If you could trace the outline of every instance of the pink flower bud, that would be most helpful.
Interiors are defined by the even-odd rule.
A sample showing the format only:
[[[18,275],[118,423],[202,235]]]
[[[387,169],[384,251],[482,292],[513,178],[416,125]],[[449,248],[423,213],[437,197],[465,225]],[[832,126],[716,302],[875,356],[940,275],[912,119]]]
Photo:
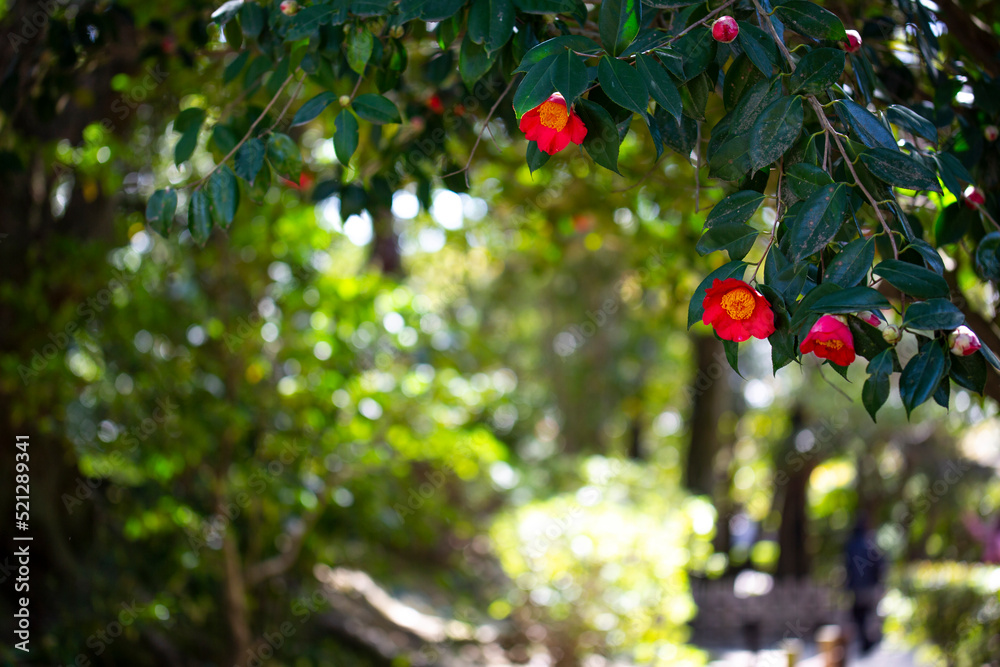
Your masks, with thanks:
[[[736,20],[732,17],[727,15],[719,18],[712,25],[712,34],[714,39],[719,42],[726,43],[733,42],[737,37],[739,33],[739,28]]]
[[[294,0],[284,0],[280,5],[280,11],[287,16],[293,16],[299,12],[300,8],[299,3]]]
[[[984,128],[984,137],[988,142],[992,142],[996,141],[999,136],[1000,138],[1000,130],[994,125],[989,125]]]
[[[963,193],[966,206],[972,209],[976,209],[980,206],[985,203],[985,195],[983,191],[977,187],[969,185]]]
[[[861,35],[855,30],[846,30],[847,37],[847,41],[841,43],[843,50],[849,53],[854,53],[860,50],[862,43]]]
[[[978,338],[974,332],[966,326],[962,325],[953,331],[949,336],[948,340],[952,354],[960,356],[968,356],[976,352],[981,348],[981,344]]]
[[[888,325],[882,332],[882,336],[885,342],[893,346],[901,340],[902,334],[899,328],[893,325]]]
[[[856,314],[857,317],[868,324],[874,327],[880,327],[883,323],[881,319],[876,315],[870,311],[861,311]]]

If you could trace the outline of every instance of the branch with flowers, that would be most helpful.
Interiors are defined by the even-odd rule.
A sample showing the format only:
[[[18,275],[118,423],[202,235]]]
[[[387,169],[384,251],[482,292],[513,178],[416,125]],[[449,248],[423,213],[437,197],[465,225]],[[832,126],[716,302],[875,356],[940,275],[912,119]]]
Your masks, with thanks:
[[[270,4],[238,0],[225,3],[213,16],[235,50],[222,72],[225,83],[244,77],[238,106],[251,104],[263,79],[269,104],[240,142],[223,148],[206,190],[190,205],[186,223],[200,241],[232,220],[240,201],[239,188],[258,195],[271,184],[270,173],[295,183],[302,165],[295,137],[251,135],[297,69],[305,73],[280,115],[288,111],[302,88],[315,90],[294,115],[291,127],[310,126],[332,135],[339,175],[318,184],[316,197],[361,191],[372,206],[385,206],[386,191],[414,182],[418,193],[429,193],[434,182],[464,188],[481,155],[480,142],[495,120],[526,139],[525,161],[530,170],[559,169],[560,153],[579,147],[599,166],[618,174],[621,146],[631,132],[652,143],[658,161],[667,150],[707,166],[708,176],[730,190],[709,212],[695,250],[715,266],[692,296],[688,324],[704,323],[723,339],[731,365],[738,369],[739,343],[755,337],[770,342],[775,370],[812,356],[842,372],[860,356],[869,362],[862,397],[873,418],[888,396],[891,376],[898,374],[901,399],[908,412],[932,399],[946,406],[952,385],[980,393],[1000,361],[968,328],[945,279],[943,254],[962,262],[983,286],[1000,284],[1000,200],[978,178],[992,169],[982,148],[997,142],[1000,108],[965,109],[957,96],[962,84],[993,85],[984,72],[965,66],[920,26],[932,25],[933,11],[893,7],[900,21],[916,27],[900,41],[869,20],[848,31],[842,19],[811,0],[707,0],[604,0],[596,7],[574,0],[422,0]],[[901,49],[924,59],[906,71],[937,92],[929,96],[903,95],[889,75]],[[169,190],[151,196],[146,216],[154,230],[168,235],[176,217]],[[184,114],[177,118],[185,148],[195,145],[201,122]],[[452,152],[465,139],[471,146],[460,169]],[[899,355],[903,336],[914,339],[916,354]],[[330,124],[323,111],[336,100],[342,108]],[[433,87],[431,96],[416,94],[416,82]],[[765,201],[775,221],[763,224]],[[192,155],[178,150],[179,166]]]

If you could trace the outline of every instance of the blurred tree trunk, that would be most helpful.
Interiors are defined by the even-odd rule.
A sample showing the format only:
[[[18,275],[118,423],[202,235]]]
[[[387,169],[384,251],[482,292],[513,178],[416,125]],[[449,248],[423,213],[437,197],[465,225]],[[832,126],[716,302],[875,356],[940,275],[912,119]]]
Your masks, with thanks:
[[[722,343],[713,336],[691,335],[695,354],[696,373],[688,392],[692,399],[692,408],[689,422],[691,426],[688,454],[685,469],[685,485],[692,493],[710,495],[715,491],[715,460],[723,445],[718,429],[719,419],[725,410],[728,391],[725,380],[727,370],[719,360],[725,358]]]
[[[806,427],[801,404],[792,408],[790,433],[784,445],[779,450],[784,458],[781,465],[776,465],[775,487],[784,490],[780,494],[776,492],[775,503],[780,499],[780,525],[778,533],[779,556],[775,576],[802,578],[810,575],[811,561],[808,551],[808,532],[807,495],[810,476],[818,461],[815,455],[808,456],[796,450],[796,436]]]

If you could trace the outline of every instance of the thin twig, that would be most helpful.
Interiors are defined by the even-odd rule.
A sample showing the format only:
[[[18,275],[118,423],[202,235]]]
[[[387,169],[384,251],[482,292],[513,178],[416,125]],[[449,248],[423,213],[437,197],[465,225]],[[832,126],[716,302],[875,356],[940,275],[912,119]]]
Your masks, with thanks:
[[[987,210],[985,205],[979,204],[977,208],[990,222],[1000,230],[1000,225]]]
[[[792,72],[795,70],[795,65],[792,59],[789,51],[782,40],[778,36],[768,15],[763,9],[757,0],[752,1],[761,19],[768,17],[764,22],[768,31],[776,43],[789,65]]]
[[[835,390],[847,399],[848,401],[853,403],[853,399],[845,392],[834,384],[823,372],[822,365],[817,366],[817,371],[821,378]]]
[[[251,136],[254,130],[263,119],[280,96],[283,91],[294,77],[295,71],[293,71],[281,85],[275,95],[250,127],[244,136],[219,163],[218,163],[203,177],[190,186],[195,189],[199,188],[219,167],[226,163]]]
[[[470,155],[465,166],[460,169],[445,175],[443,178],[449,177],[466,171],[466,178],[468,184],[468,177],[467,173],[470,167],[476,151],[493,115],[501,102],[510,91],[518,77],[513,77],[491,108],[484,122],[483,127],[478,134],[470,153]]]
[[[266,133],[272,132],[279,124],[300,92],[304,84],[306,78],[304,75],[303,78],[299,80],[295,89],[292,93],[289,99],[277,117],[275,121]]]

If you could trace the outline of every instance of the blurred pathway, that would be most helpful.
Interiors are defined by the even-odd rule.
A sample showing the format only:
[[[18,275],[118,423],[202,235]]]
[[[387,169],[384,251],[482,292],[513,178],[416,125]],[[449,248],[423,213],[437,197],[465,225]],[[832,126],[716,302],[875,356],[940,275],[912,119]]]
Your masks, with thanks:
[[[750,652],[742,650],[711,649],[712,659],[709,663],[709,667],[786,667],[787,663],[784,652],[777,650],[763,650],[756,657]],[[856,647],[851,648],[846,667],[918,667],[911,651],[887,645],[883,643],[864,657],[858,657]],[[823,667],[824,663],[821,656],[817,655],[815,644],[808,644],[796,667]]]

